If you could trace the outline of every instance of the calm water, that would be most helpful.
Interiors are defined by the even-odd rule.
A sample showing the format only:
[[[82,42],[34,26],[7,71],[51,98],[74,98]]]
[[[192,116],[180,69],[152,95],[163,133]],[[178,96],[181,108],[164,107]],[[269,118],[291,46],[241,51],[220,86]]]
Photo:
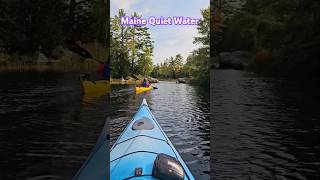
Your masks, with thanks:
[[[134,86],[119,86],[113,89],[111,95],[112,113],[113,111],[110,131],[111,129],[111,146],[131,119],[138,108],[144,96],[146,98],[151,108],[154,115],[190,169],[196,179],[209,179],[210,153],[210,131],[209,108],[209,91],[202,91],[192,86],[184,84],[177,84],[174,82],[162,82],[155,85],[159,88],[139,95],[134,95]]]
[[[197,179],[209,179],[210,144],[212,148],[212,172],[214,179],[320,179],[320,113],[319,109],[320,93],[319,84],[310,81],[303,84],[298,84],[286,79],[279,79],[258,77],[252,74],[239,71],[227,70],[215,71],[213,87],[212,125],[211,130],[213,136],[212,143],[210,143],[210,134],[208,93],[188,85],[171,82],[162,82],[156,85],[160,88],[140,95],[135,95],[132,86],[115,86],[110,95],[97,98],[87,98],[82,96],[77,74],[33,73],[18,74],[14,73],[0,74],[0,179],[70,179],[77,171],[90,152],[105,122],[107,116],[111,116],[111,144],[113,143],[135,113],[143,97],[147,99],[155,116]]]
[[[0,179],[71,179],[88,156],[96,141],[106,120],[107,115],[111,117],[110,127],[112,143],[116,140],[136,111],[144,96],[150,105],[155,116],[197,179],[209,179],[210,127],[208,98],[210,93],[201,91],[194,87],[188,85],[169,82],[162,82],[156,85],[160,88],[140,95],[136,95],[132,86],[115,86],[110,95],[97,98],[82,97],[81,88],[77,74],[35,73],[1,73],[0,78]]]
[[[214,72],[214,80],[212,88],[212,98],[213,102],[212,113],[212,132],[213,136],[212,147],[213,158],[211,162],[212,168],[212,174],[215,180],[234,179],[286,179],[291,180],[320,179],[320,101],[320,84],[311,81],[301,84],[285,79],[264,78],[255,76],[252,74],[239,71],[229,70],[218,70]]]
[[[105,122],[108,111],[107,97],[103,97],[87,102],[82,101],[81,89],[77,74],[32,73],[8,73],[6,74],[0,74],[0,179],[69,179],[75,174],[89,154],[95,143]]]

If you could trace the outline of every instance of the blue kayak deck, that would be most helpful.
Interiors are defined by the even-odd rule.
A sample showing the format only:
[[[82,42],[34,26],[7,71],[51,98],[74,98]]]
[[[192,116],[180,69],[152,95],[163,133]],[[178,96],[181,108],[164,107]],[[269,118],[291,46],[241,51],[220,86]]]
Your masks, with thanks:
[[[106,130],[107,122],[94,148],[89,157],[74,177],[73,179],[93,179],[104,179],[119,180],[129,179],[136,180],[159,180],[152,176],[153,165],[156,158],[159,153],[163,153],[176,158],[181,164],[185,173],[185,180],[194,180],[194,178],[186,165],[152,114],[145,100],[144,100],[138,111],[113,146],[110,151],[109,150],[109,141]],[[134,130],[132,128],[135,123],[142,119],[144,119],[151,123],[152,129]],[[142,176],[135,177],[135,168],[142,168]],[[107,163],[109,159],[109,152],[110,152],[110,170]],[[110,177],[108,175],[110,171]]]
[[[128,179],[137,179],[141,180],[146,179],[158,179],[151,176],[152,172],[153,164],[157,156],[157,154],[162,153],[169,155],[176,158],[182,165],[186,175],[185,178],[186,180],[190,179],[194,179],[191,173],[176,150],[175,149],[170,141],[163,131],[148,107],[146,104],[142,104],[137,112],[126,128],[115,143],[111,149],[110,156],[110,169],[111,179],[117,180]],[[137,120],[142,119],[149,119],[152,124],[153,124],[154,128],[150,130],[133,130],[132,127]],[[135,168],[142,168],[142,176],[135,177]]]

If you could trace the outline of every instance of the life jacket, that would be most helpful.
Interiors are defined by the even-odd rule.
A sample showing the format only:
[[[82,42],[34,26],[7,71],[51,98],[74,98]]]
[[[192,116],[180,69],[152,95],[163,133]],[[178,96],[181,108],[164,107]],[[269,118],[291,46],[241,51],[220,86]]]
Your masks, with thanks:
[[[105,75],[104,74],[104,64],[99,64],[97,70],[97,74],[101,76]]]
[[[143,82],[142,85],[142,87],[147,87],[147,82]]]
[[[110,67],[106,64],[105,63],[103,70],[103,77],[105,78],[109,78],[110,74]]]

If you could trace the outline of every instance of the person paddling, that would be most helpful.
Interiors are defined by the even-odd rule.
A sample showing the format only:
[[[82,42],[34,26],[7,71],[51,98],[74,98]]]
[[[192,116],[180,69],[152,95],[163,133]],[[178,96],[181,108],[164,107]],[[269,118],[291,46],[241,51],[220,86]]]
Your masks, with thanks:
[[[99,64],[97,70],[97,74],[104,79],[109,79],[110,73],[110,68],[108,64],[108,63],[99,62],[101,63]]]
[[[145,77],[142,84],[142,87],[149,87],[150,86],[150,82],[149,84],[148,79],[147,81]]]
[[[97,71],[96,71],[99,76],[103,76],[104,68],[104,63],[100,62],[97,68]]]
[[[111,70],[109,65],[109,61],[108,60],[106,64],[105,62],[104,69],[103,77],[106,79],[110,79],[110,74]]]
[[[89,51],[82,47],[81,48],[81,43],[80,41],[76,41],[69,39],[71,40],[67,40],[67,48],[73,52],[79,55],[85,59],[91,59],[99,63],[98,67],[97,68],[97,73],[101,79],[102,76],[102,79],[109,80],[110,78],[110,68],[109,63],[110,65],[110,60],[109,60],[106,62],[102,62],[102,61],[95,58],[92,55]],[[89,79],[89,77],[90,76],[86,75],[87,77],[85,78]]]

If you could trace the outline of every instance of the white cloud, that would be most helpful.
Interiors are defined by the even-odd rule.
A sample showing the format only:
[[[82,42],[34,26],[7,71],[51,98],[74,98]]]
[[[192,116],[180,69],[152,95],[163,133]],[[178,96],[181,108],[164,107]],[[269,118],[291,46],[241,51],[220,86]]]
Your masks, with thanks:
[[[197,31],[196,27],[192,26],[186,26],[182,27],[176,26],[172,29],[172,28],[161,31],[162,37],[161,35],[161,39],[155,39],[158,43],[155,48],[154,51],[154,63],[156,64],[162,62],[167,58],[171,56],[174,56],[179,53],[186,59],[190,52],[197,48],[199,46],[192,43],[193,41],[193,37],[197,36]],[[162,35],[165,34],[167,35]]]
[[[149,12],[152,12],[151,9],[147,8],[144,8],[141,12],[142,16],[145,16],[151,13]]]
[[[139,3],[142,0],[111,0],[111,8],[114,9],[123,9],[128,10],[135,4]]]
[[[177,15],[181,16],[200,17],[200,9],[204,9],[204,8],[209,6],[209,0],[174,0],[176,1],[168,0],[111,0],[111,15],[117,14],[119,8],[125,9],[126,14],[130,14],[136,11],[144,17],[153,16],[173,16]],[[177,26],[173,25],[171,26],[149,26],[152,39],[155,41],[154,47],[154,51],[153,62],[155,64],[162,62],[167,58],[171,56],[174,56],[179,53],[186,59],[190,52],[198,48],[201,45],[196,45],[192,43],[195,36],[198,36],[196,26]]]

